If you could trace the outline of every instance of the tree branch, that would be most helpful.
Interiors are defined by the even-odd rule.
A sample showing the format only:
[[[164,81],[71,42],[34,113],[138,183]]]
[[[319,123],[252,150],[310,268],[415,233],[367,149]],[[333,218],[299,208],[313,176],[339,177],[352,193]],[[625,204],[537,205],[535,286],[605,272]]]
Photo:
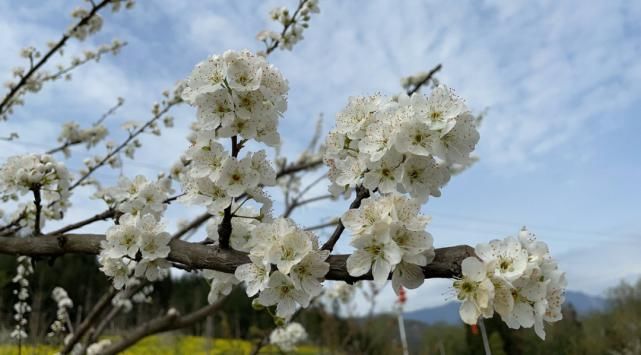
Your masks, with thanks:
[[[118,292],[115,288],[110,288],[109,292],[103,295],[97,303],[93,307],[87,316],[83,320],[76,330],[76,331],[72,333],[71,338],[66,342],[64,348],[59,352],[62,354],[67,354],[72,350],[74,346],[85,334],[91,327],[94,322],[98,320],[98,316],[110,305],[112,300]]]
[[[175,105],[181,101],[168,101],[163,108],[156,113],[152,118],[134,132],[129,134],[128,138],[121,143],[120,145],[108,153],[101,161],[89,168],[87,172],[71,185],[69,188],[70,191],[77,187],[95,171],[99,168],[106,164],[109,160],[117,154],[123,149],[136,137],[145,131],[145,130],[152,125]]]
[[[232,205],[230,202],[230,205],[224,209],[224,214],[221,222],[218,227],[219,244],[222,249],[230,249],[230,239],[232,232],[232,213],[231,209]],[[237,158],[241,147],[238,143],[237,136],[231,136],[231,154],[234,159]]]
[[[40,222],[42,209],[41,198],[41,189],[40,185],[37,185],[32,187],[32,191],[34,196],[35,211],[34,234],[38,235],[39,234],[41,233],[41,229]]]
[[[106,316],[96,320],[101,322],[95,327],[91,327],[89,334],[86,340],[85,345],[89,345],[97,341],[104,331],[107,326],[120,312],[124,307],[122,303],[115,304]],[[148,283],[146,281],[142,281],[139,283],[124,290],[117,292],[112,299],[119,293],[122,292],[124,299],[130,299],[134,295],[143,289]]]
[[[74,223],[68,225],[52,232],[48,233],[48,235],[58,235],[63,234],[76,229],[80,228],[98,221],[105,220],[109,218],[114,217],[115,211],[111,208],[104,211],[84,220]]]
[[[311,169],[315,168],[323,163],[322,159],[312,160],[307,162],[297,163],[284,167],[277,173],[276,178],[277,179],[287,175],[293,174],[300,171]]]
[[[411,89],[407,90],[407,95],[410,96],[415,93],[425,84],[439,71],[442,69],[442,65],[438,63],[438,65],[428,72],[428,73],[425,78],[418,83]]]
[[[332,194],[324,194],[326,195],[321,195],[309,198],[310,199],[301,200],[295,199],[291,201],[291,202],[283,214],[283,217],[287,218],[291,215],[294,210],[295,209],[304,205],[315,202],[327,199],[330,199],[334,197]]]
[[[0,254],[36,256],[60,256],[66,254],[84,254],[97,255],[101,249],[100,242],[106,239],[104,235],[90,234],[69,234],[60,236],[50,235],[23,238],[7,237],[0,237]],[[172,240],[169,245],[171,250],[167,258],[168,261],[182,264],[192,269],[210,269],[233,274],[237,267],[250,262],[248,254],[230,249],[225,250],[212,246],[178,240]],[[464,245],[436,249],[436,256],[433,262],[422,269],[426,278],[450,278],[460,276],[460,264],[466,257],[475,255],[472,247]],[[352,283],[361,280],[372,280],[371,273],[358,277],[349,276],[346,266],[346,261],[349,255],[331,255],[327,260],[331,267],[325,278],[329,280],[340,280]]]
[[[198,228],[213,216],[207,212],[206,212],[196,218],[191,222],[187,225],[172,235],[172,240],[177,239],[179,239],[186,234],[192,230]]]
[[[150,321],[131,330],[117,342],[111,345],[104,350],[100,355],[108,355],[117,354],[138,342],[147,336],[167,331],[186,327],[198,322],[220,309],[223,299],[219,302],[205,306],[191,313],[181,316],[176,310],[172,309],[165,315]]]
[[[333,226],[336,226],[340,221],[340,219],[339,218],[335,218],[327,222],[315,225],[308,227],[305,228],[306,231],[311,231],[325,228]]]
[[[308,0],[300,0],[298,6],[294,12],[291,18],[291,21],[284,25],[284,26],[281,32],[280,37],[283,38],[290,27],[296,23],[296,19],[303,6],[306,2]],[[280,43],[280,40],[276,40],[271,43],[271,44],[266,50],[266,54],[268,55],[276,49]]]
[[[94,121],[93,127],[95,127],[102,123],[105,119],[116,112],[118,108],[122,106],[125,100],[119,97],[117,104],[108,109],[95,123]],[[53,148],[49,150],[45,153],[51,155],[61,151],[65,151],[67,148],[83,143],[83,140],[70,140],[65,142],[61,145],[57,147]]]
[[[322,246],[322,250],[328,250],[331,252],[339,239],[345,228],[341,220],[339,219],[338,223],[333,233],[330,237],[328,241]],[[370,196],[369,191],[365,188],[361,186],[356,186],[356,195],[355,199],[351,204],[349,209],[356,209],[360,207],[362,200]]]

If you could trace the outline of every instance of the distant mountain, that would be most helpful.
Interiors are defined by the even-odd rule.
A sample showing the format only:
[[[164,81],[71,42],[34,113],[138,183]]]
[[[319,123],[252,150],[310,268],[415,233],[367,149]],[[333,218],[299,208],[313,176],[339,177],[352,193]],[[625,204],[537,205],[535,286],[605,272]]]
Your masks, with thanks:
[[[450,324],[457,324],[462,323],[458,314],[460,304],[456,302],[451,302],[442,306],[422,309],[404,314],[404,318],[410,320],[414,320],[422,322],[426,324],[434,324],[440,322]],[[606,307],[606,301],[604,298],[588,295],[584,293],[575,291],[566,291],[566,303],[571,303],[574,307],[579,315],[584,315],[594,311],[601,310]]]

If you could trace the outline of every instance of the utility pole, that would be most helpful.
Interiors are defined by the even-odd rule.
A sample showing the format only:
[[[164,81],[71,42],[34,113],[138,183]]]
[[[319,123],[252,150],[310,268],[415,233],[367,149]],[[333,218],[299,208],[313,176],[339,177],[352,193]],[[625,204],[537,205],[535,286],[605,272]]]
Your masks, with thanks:
[[[482,337],[485,353],[487,355],[492,355],[488,339],[486,329],[483,320],[483,318],[479,318],[479,322],[478,322]]]
[[[398,302],[398,320],[400,337],[403,350],[403,355],[409,355],[408,345],[406,335],[403,316],[403,307],[406,301],[406,296],[404,288],[400,287],[399,291]]]

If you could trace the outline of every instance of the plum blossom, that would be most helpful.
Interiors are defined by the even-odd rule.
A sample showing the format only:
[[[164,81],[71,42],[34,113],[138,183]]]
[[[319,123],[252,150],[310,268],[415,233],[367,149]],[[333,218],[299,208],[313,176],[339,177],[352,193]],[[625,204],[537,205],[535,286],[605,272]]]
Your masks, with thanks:
[[[562,319],[561,307],[564,301],[564,294],[566,285],[565,274],[558,269],[558,265],[549,254],[546,244],[537,240],[534,234],[524,228],[518,233],[518,238],[510,237],[477,245],[475,251],[480,260],[473,257],[466,258],[463,262],[463,279],[454,282],[454,287],[457,291],[458,298],[464,302],[461,308],[461,316],[466,323],[475,324],[479,316],[490,317],[495,310],[509,327],[514,329],[534,327],[535,332],[540,338],[545,339],[544,322],[555,322]],[[491,288],[483,286],[482,299],[478,299],[478,282],[491,283],[493,292],[489,298],[489,302],[485,302],[486,298],[485,290]]]
[[[295,312],[297,303],[303,307],[308,307],[310,300],[310,295],[301,290],[297,289],[291,279],[279,271],[275,271],[271,275],[266,289],[261,292],[258,298],[258,302],[264,306],[269,306],[276,305],[276,316],[283,318],[288,318]]]
[[[290,322],[287,326],[281,327],[274,329],[270,335],[269,339],[270,343],[276,345],[280,350],[287,352],[296,350],[296,344],[303,341],[307,340],[307,333],[301,324],[294,322]]]

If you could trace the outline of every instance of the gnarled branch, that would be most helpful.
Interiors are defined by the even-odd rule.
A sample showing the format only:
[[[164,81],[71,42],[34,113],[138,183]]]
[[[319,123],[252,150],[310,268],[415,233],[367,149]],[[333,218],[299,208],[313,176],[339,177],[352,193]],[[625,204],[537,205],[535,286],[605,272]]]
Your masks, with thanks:
[[[0,237],[0,254],[6,254],[36,256],[61,256],[65,254],[90,254],[97,255],[100,251],[100,242],[106,239],[104,235],[94,234],[68,234],[64,235],[54,236],[49,235],[24,238],[12,237]],[[178,240],[174,240],[170,242],[171,251],[167,257],[168,261],[178,263],[194,269],[210,269],[233,274],[237,267],[250,262],[248,255],[231,249],[225,250],[212,246]],[[466,245],[455,246],[436,249],[436,256],[433,262],[422,269],[426,278],[450,278],[460,276],[460,265],[463,259],[474,254],[473,248]],[[346,261],[349,255],[331,255],[327,260],[331,267],[325,278],[329,280],[341,280],[351,283],[361,280],[371,280],[373,275],[369,274],[358,277],[349,276],[346,266]]]
[[[191,313],[182,316],[175,310],[171,310],[165,315],[143,324],[129,331],[122,338],[105,349],[99,354],[106,355],[117,354],[133,345],[147,336],[167,331],[183,328],[189,326],[202,320],[208,316],[216,312],[222,305],[222,301],[205,306]]]

